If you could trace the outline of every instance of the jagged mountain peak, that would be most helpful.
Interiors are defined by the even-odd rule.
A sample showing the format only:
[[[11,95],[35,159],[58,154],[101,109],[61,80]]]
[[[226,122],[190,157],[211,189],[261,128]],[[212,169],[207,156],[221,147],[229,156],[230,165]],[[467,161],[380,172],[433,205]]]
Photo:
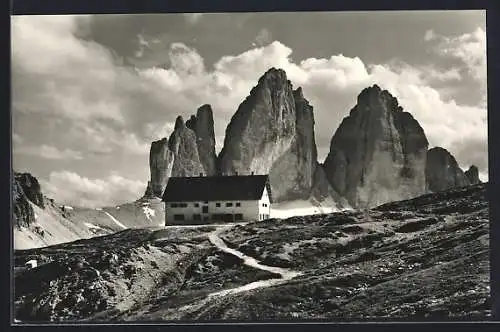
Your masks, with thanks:
[[[175,123],[174,130],[180,129],[186,126],[185,125],[185,124],[182,116],[178,115],[180,116],[177,116]]]
[[[477,166],[473,165],[472,164],[466,172],[465,170],[465,174],[471,184],[478,184],[483,182],[479,179],[479,170]]]
[[[285,71],[286,70],[280,69],[282,68],[271,67],[260,77],[259,82],[260,80],[273,79],[280,79],[286,81],[287,79],[287,75]]]
[[[330,151],[324,163],[325,172],[332,187],[348,200],[353,207],[370,207],[393,200],[412,197],[425,193],[425,178],[424,167],[428,143],[423,130],[418,122],[408,112],[403,112],[397,100],[391,93],[375,84],[362,90],[357,99],[357,103],[336,131],[331,140]]]
[[[298,88],[293,91],[294,98],[297,100],[301,100],[305,99],[304,96],[303,90],[302,87],[299,86]]]
[[[428,150],[425,170],[426,172],[426,178],[428,190],[432,192],[437,192],[449,189],[455,187],[462,187],[470,184],[469,179],[460,167],[454,156],[446,149],[442,147],[434,147]]]
[[[17,181],[28,199],[39,207],[44,208],[44,204],[43,195],[40,184],[36,177],[29,173],[25,172],[21,173],[22,172],[14,172],[15,181]]]
[[[383,106],[394,112],[398,112],[404,110],[399,104],[398,99],[394,96],[387,90],[383,90],[379,85],[375,84],[371,86],[364,89],[360,93],[357,98],[357,108],[363,110],[368,110],[372,109],[378,105]]]

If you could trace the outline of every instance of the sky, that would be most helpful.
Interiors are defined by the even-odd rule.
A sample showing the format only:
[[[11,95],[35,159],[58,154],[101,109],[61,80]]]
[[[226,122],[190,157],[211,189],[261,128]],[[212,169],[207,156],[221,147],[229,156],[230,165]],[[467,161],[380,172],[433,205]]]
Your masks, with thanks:
[[[137,199],[144,193],[149,177],[148,155],[151,141],[170,136],[177,115],[187,118],[202,104],[211,104],[214,111],[217,151],[221,149],[227,124],[260,76],[271,67],[283,68],[295,88],[301,86],[315,113],[315,131],[320,163],[327,156],[331,138],[342,120],[356,103],[356,97],[363,88],[377,84],[398,98],[400,104],[418,120],[427,135],[431,147],[440,146],[450,150],[465,171],[472,163],[479,168],[481,179],[487,180],[488,169],[486,83],[486,31],[484,11],[424,11],[392,12],[197,13],[183,14],[52,16],[16,16],[11,19],[13,167],[15,171],[30,172],[40,180],[44,193],[62,203],[90,207],[115,205]]]

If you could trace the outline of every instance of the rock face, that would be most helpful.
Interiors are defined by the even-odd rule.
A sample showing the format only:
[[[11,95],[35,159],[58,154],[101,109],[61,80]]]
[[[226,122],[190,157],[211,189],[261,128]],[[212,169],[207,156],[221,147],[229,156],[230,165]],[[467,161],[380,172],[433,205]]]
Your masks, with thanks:
[[[152,143],[150,151],[150,164],[151,180],[145,193],[152,193],[156,196],[161,196],[170,176],[177,176],[181,177],[188,176],[197,176],[205,171],[204,167],[199,156],[196,132],[186,126],[181,116],[176,119],[174,131],[170,136],[168,140],[166,138]]]
[[[426,173],[426,178],[428,189],[432,192],[437,192],[447,190],[454,187],[460,187],[470,185],[470,181],[458,164],[454,157],[445,149],[440,147],[436,147],[429,150],[427,154],[427,159],[425,171]]]
[[[325,161],[324,166],[325,173],[334,190],[347,199],[351,206],[359,208],[368,208],[391,201],[414,197],[426,193],[426,183],[425,170],[428,142],[423,129],[410,113],[403,111],[396,98],[388,92],[375,85],[363,90],[357,98],[357,104],[351,111],[349,116],[344,119],[331,140],[330,151]]]
[[[21,178],[17,178],[17,173],[13,180],[12,194],[13,202],[13,209],[14,225],[18,228],[24,227],[28,227],[35,222],[35,216],[33,208],[30,204],[29,199],[23,189],[23,186],[21,182]]]
[[[471,165],[467,171],[465,171],[465,174],[468,179],[470,184],[472,185],[481,183],[481,181],[479,178],[479,173],[478,169],[475,165]]]
[[[314,123],[313,108],[304,97],[301,87],[294,91],[291,83],[283,70],[272,68],[259,79],[257,86],[251,90],[250,94],[240,106],[232,118],[226,130],[224,145],[218,159],[218,167],[220,175],[232,175],[236,174],[249,175],[252,171],[256,174],[269,174],[273,197],[276,202],[288,200],[309,198],[313,185],[314,174],[318,165],[314,131]]]
[[[216,163],[217,158],[215,150],[215,138],[213,114],[211,106],[206,104],[198,108],[196,116],[193,115],[186,123],[186,126],[195,132],[196,136],[196,140],[199,158],[203,166],[205,175],[211,176],[216,174],[217,170]]]
[[[44,208],[44,201],[43,196],[40,185],[37,179],[28,173],[15,173],[14,176],[16,181],[18,182],[26,196],[29,200],[41,208]]]

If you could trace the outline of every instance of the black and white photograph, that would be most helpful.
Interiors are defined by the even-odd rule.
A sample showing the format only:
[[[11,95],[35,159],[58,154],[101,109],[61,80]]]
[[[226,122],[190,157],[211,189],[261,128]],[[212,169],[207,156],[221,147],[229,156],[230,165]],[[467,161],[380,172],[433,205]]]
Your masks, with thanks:
[[[79,324],[201,322],[256,322],[491,321],[493,301],[490,294],[490,242],[487,87],[486,10],[431,10],[425,11],[363,11],[28,15],[11,15],[12,241],[12,319],[14,324]]]

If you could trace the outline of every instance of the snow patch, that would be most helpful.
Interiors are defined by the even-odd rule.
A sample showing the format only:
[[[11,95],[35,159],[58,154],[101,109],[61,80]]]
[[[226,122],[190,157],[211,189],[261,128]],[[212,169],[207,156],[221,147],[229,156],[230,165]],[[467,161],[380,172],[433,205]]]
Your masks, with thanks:
[[[104,213],[112,220],[115,224],[124,229],[127,229],[127,227],[120,222],[113,216],[109,213],[105,211]]]
[[[318,214],[324,214],[336,212],[340,212],[336,207],[328,206],[317,206],[313,205],[310,201],[302,200],[297,200],[293,201],[275,204],[271,205],[271,218],[287,218],[295,216],[304,216]]]
[[[143,206],[142,208],[145,215],[148,220],[152,221],[151,218],[155,216],[155,210],[152,209],[147,206]]]
[[[85,226],[86,226],[91,229],[103,229],[100,226],[94,225],[90,223],[84,222]]]
[[[120,209],[120,206],[116,206],[115,209],[118,210]]]
[[[66,210],[74,210],[74,208],[70,206],[65,205],[62,207]]]
[[[102,208],[95,208],[96,211],[102,211]]]

